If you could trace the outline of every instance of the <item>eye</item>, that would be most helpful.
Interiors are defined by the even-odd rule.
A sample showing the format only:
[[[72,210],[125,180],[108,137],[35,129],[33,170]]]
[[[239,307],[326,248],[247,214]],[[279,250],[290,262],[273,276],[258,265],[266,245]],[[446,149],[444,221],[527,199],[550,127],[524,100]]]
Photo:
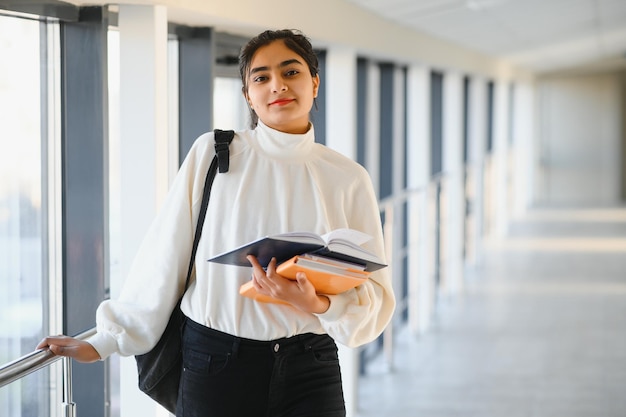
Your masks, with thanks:
[[[299,71],[295,69],[290,69],[292,70],[287,70],[285,73],[285,75],[290,77],[293,76],[294,76],[300,73]]]
[[[265,81],[269,78],[268,77],[263,75],[260,75],[253,78],[253,80],[254,83],[260,83]]]

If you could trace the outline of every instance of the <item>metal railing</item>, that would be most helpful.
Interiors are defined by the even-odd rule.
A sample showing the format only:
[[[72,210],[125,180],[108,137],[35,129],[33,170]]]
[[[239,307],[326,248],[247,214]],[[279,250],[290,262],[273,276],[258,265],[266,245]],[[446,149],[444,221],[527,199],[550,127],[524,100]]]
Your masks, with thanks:
[[[433,259],[432,275],[423,279],[433,280],[433,296],[436,297],[438,277],[441,272],[441,262],[446,262],[441,256],[438,228],[448,220],[441,213],[441,201],[446,185],[446,174],[441,174],[431,178],[430,184],[417,188],[405,189],[379,201],[380,214],[383,221],[383,226],[386,254],[396,297],[397,308],[393,318],[385,330],[380,340],[364,347],[366,354],[362,355],[363,362],[360,367],[364,371],[370,359],[374,358],[381,351],[388,369],[393,371],[394,355],[394,333],[401,327],[407,325],[406,318],[409,309],[418,307],[410,304],[409,295],[406,291],[407,284],[404,280],[414,280],[420,278],[407,276],[408,272],[404,270],[405,259],[410,256],[419,256],[418,252],[422,246],[437,246],[437,259]],[[412,220],[413,227],[425,228],[423,233],[416,233],[420,236],[412,242],[406,231],[410,227],[406,222],[412,214],[405,213],[409,208],[409,203],[413,203],[417,207],[416,218]],[[434,298],[431,303],[436,303]]]
[[[413,331],[421,332],[426,331],[436,312],[438,300],[446,290],[447,283],[445,278],[449,272],[451,259],[448,253],[446,231],[450,224],[449,208],[450,178],[445,172],[431,177],[428,183],[421,187],[405,189],[379,201],[380,214],[383,221],[386,254],[396,298],[396,312],[380,339],[365,346],[361,368],[363,373],[370,360],[381,354],[388,369],[393,372],[394,367],[395,333],[407,326]],[[411,259],[413,267],[407,263]]]
[[[400,294],[399,287],[403,285],[399,280],[398,272],[402,270],[402,264],[404,260],[412,251],[411,242],[403,242],[401,236],[404,230],[409,226],[405,222],[406,216],[401,215],[407,208],[407,203],[411,201],[420,201],[425,192],[429,194],[428,199],[435,199],[435,213],[427,207],[419,207],[420,212],[425,210],[429,212],[425,219],[427,223],[436,223],[444,220],[439,217],[441,189],[445,182],[445,176],[440,176],[431,179],[431,183],[421,188],[407,189],[381,200],[379,204],[381,216],[384,220],[383,224],[386,253],[395,290]],[[75,417],[75,405],[72,401],[72,380],[71,359],[54,355],[49,349],[40,349],[19,358],[0,367],[0,388],[22,378],[33,372],[48,366],[59,360],[63,360],[63,373],[62,416],[67,417]],[[406,324],[400,316],[404,315],[406,309],[410,308],[407,294],[402,294],[397,300],[398,308],[395,316],[381,337],[378,348],[382,348],[382,353],[389,368],[393,369],[394,345],[394,331],[398,326]],[[82,340],[94,335],[97,329],[93,328],[74,337]],[[439,274],[439,265],[434,265],[435,275]],[[412,242],[421,245],[433,244],[428,242]],[[429,227],[425,224],[420,224],[416,227]],[[428,235],[437,232],[430,229]],[[430,278],[435,280],[439,278],[435,276]],[[368,361],[367,354],[363,358]],[[435,228],[442,226],[438,223]],[[436,264],[441,260],[437,259]]]
[[[56,355],[46,348],[37,350],[21,357],[0,367],[0,387],[7,385],[45,367],[49,366],[58,360],[63,360],[63,373],[62,412],[64,417],[75,417],[76,413],[76,406],[72,400],[72,359]],[[91,336],[96,333],[96,329],[93,328],[75,336],[78,339],[83,340]]]

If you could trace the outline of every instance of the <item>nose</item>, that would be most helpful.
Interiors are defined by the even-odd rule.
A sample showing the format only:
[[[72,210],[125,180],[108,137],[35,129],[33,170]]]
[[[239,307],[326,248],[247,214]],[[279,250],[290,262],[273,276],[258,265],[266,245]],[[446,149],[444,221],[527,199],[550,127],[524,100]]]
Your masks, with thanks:
[[[272,82],[271,87],[273,93],[282,92],[286,91],[287,87],[284,81],[280,78],[279,77],[275,77]]]

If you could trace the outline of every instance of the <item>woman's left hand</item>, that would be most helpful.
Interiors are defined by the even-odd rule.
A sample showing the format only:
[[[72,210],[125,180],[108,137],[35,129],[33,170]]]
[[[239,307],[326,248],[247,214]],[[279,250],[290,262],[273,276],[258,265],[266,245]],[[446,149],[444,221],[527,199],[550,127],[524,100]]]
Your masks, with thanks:
[[[248,255],[247,259],[251,263],[253,270],[252,278],[255,289],[261,294],[269,296],[289,303],[295,307],[305,312],[319,314],[326,312],[330,305],[330,301],[328,297],[316,294],[315,289],[304,273],[300,272],[296,275],[296,280],[287,279],[276,273],[276,259],[272,258],[265,271],[254,255]]]

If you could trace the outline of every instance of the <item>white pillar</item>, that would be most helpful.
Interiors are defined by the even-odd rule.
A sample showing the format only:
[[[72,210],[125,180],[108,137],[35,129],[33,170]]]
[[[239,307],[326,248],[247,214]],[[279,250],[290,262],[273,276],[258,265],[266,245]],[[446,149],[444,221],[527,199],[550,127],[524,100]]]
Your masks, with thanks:
[[[533,166],[534,144],[533,136],[534,130],[534,107],[533,86],[526,82],[517,82],[515,92],[513,121],[514,131],[514,135],[513,146],[515,151],[514,186],[513,215],[521,215],[531,206],[533,193]]]
[[[404,221],[402,214],[405,205],[404,201],[395,197],[403,193],[405,186],[405,108],[405,85],[403,69],[396,67],[393,72],[392,135],[392,200],[386,205],[385,218],[385,237],[393,289],[398,302],[401,302],[404,271],[403,262],[404,250],[402,249],[404,244],[403,240],[404,230],[407,226]],[[400,312],[396,310],[390,324],[385,330],[383,337],[383,347],[387,365],[390,371],[394,369],[394,332],[397,326]]]
[[[366,109],[366,138],[365,167],[370,174],[377,195],[380,196],[380,163],[379,159],[380,151],[380,84],[381,80],[379,67],[375,62],[369,61],[367,69],[367,102],[365,103]]]
[[[468,172],[471,183],[471,204],[472,226],[470,230],[472,255],[468,262],[470,266],[481,265],[483,257],[484,204],[484,186],[483,177],[486,151],[487,113],[487,106],[486,83],[484,79],[473,76],[470,80],[469,97],[469,150],[469,168]]]
[[[120,138],[121,160],[121,278],[125,278],[133,258],[168,187],[167,124],[167,12],[164,6],[119,5],[120,68]],[[137,372],[134,357],[120,359],[120,377],[121,413],[122,417],[169,415],[166,411],[151,400],[137,388]],[[113,294],[119,293],[122,282],[111,283]]]
[[[427,213],[428,203],[426,188],[429,182],[430,166],[430,72],[428,68],[421,66],[412,66],[408,68],[407,81],[407,164],[408,188],[414,192],[408,204],[408,226],[409,246],[408,273],[409,277],[408,290],[408,320],[411,333],[418,334],[425,332],[429,325],[432,312],[434,307],[432,294],[434,290],[434,285],[430,269],[431,249],[427,243],[428,235]]]
[[[326,84],[326,145],[353,159],[356,159],[357,140],[356,125],[356,72],[357,58],[356,53],[353,49],[337,47],[332,47],[327,50],[326,57],[326,73],[320,81]]]
[[[465,209],[463,181],[464,176],[463,153],[463,79],[461,74],[453,71],[449,71],[445,73],[443,88],[443,118],[443,171],[445,175],[445,194],[444,209],[446,226],[444,240],[445,268],[443,272],[443,295],[453,295],[461,290],[463,283],[463,263],[464,217]]]
[[[393,84],[394,89],[393,96],[393,107],[394,111],[392,115],[393,133],[393,153],[392,157],[393,161],[392,172],[392,189],[394,194],[402,192],[404,188],[405,156],[405,103],[404,97],[406,88],[404,78],[404,70],[396,67],[393,76],[394,77]]]
[[[501,237],[505,235],[507,231],[509,218],[508,211],[509,204],[508,200],[509,180],[509,174],[508,170],[509,160],[509,112],[510,102],[509,98],[510,94],[509,81],[504,79],[498,79],[494,84],[494,104],[493,109],[494,113],[493,122],[493,156],[494,168],[492,172],[493,195],[493,228],[494,236]]]
[[[326,101],[327,105],[326,116],[326,145],[351,158],[356,159],[357,140],[356,117],[357,112],[356,105],[356,89],[357,59],[356,52],[352,49],[337,47],[332,47],[327,50],[326,61],[326,76],[320,81],[326,83]],[[358,350],[339,345],[339,352],[342,374],[344,396],[346,404],[347,417],[356,416],[358,403],[359,356]]]

